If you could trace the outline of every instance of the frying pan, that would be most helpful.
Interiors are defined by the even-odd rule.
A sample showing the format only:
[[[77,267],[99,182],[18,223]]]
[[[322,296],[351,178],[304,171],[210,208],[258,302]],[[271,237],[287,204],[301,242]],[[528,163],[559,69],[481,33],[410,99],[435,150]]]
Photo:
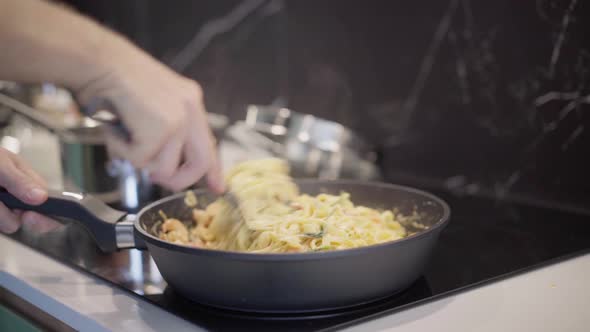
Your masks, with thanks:
[[[404,225],[411,231],[418,232],[403,239],[376,245],[344,250],[304,253],[262,254],[210,250],[175,244],[160,239],[150,231],[154,223],[161,220],[159,211],[181,220],[191,221],[191,209],[184,204],[185,192],[164,198],[147,206],[134,216],[111,208],[95,198],[81,194],[65,192],[52,192],[44,204],[37,206],[27,205],[5,191],[0,192],[0,200],[9,208],[32,210],[49,215],[71,219],[80,223],[88,229],[101,250],[109,252],[127,248],[148,249],[163,277],[174,290],[193,301],[212,306],[234,310],[271,313],[292,313],[331,310],[357,305],[390,296],[407,288],[421,275],[440,233],[449,221],[450,209],[446,203],[431,194],[411,188],[390,184],[343,181],[306,180],[297,182],[302,192],[310,194],[349,192],[354,203],[376,208],[397,208],[401,213],[408,214],[417,211],[421,216],[420,222],[428,229],[412,229],[412,225]],[[216,196],[205,190],[195,190],[201,208],[215,200]]]

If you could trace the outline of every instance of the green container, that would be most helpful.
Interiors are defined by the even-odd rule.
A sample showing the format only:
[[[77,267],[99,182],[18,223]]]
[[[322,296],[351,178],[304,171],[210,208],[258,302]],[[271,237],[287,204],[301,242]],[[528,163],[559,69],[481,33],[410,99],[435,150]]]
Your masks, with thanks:
[[[34,325],[25,319],[9,309],[4,306],[0,305],[0,331],[13,332],[42,332],[42,330],[38,328]]]

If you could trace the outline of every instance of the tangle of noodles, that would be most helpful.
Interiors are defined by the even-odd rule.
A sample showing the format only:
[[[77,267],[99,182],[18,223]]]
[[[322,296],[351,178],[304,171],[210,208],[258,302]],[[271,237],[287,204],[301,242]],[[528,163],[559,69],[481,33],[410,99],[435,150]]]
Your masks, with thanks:
[[[221,197],[204,209],[193,208],[193,219],[188,225],[176,219],[168,218],[159,227],[160,238],[177,243],[186,244],[205,248],[234,251],[264,253],[304,252],[353,248],[396,240],[407,236],[406,231],[399,221],[402,217],[389,210],[381,211],[363,206],[354,205],[349,194],[345,192],[335,195],[321,194],[314,196],[299,193],[297,186],[289,175],[289,166],[284,160],[271,158],[244,162],[232,168],[227,176],[227,185],[238,199],[243,219],[241,223],[234,208]],[[190,193],[185,200],[191,206],[197,206],[197,199]]]

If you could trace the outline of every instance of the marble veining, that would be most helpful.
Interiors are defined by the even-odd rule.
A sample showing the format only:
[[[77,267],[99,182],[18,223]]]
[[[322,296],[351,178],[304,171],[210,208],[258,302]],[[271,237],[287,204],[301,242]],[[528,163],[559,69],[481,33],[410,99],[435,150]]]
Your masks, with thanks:
[[[575,0],[497,1],[450,0],[405,2],[384,0],[356,1],[233,0],[209,2],[151,0],[132,5],[111,1],[97,3],[69,0],[74,5],[120,31],[178,70],[202,83],[208,109],[228,115],[234,120],[243,118],[246,105],[273,103],[340,122],[357,130],[381,148],[381,167],[389,181],[446,188],[447,180],[460,176],[473,193],[492,192],[499,200],[519,195],[587,207],[590,200],[584,193],[590,191],[589,163],[582,158],[590,144],[588,133],[590,92],[588,88],[590,65],[588,2]]]

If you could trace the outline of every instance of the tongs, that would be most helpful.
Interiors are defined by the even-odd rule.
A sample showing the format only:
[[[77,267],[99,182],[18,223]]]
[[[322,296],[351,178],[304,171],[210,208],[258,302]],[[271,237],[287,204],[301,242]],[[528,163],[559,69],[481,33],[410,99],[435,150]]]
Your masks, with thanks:
[[[121,137],[126,142],[131,142],[132,137],[127,127],[126,127],[118,116],[118,112],[114,104],[108,99],[100,97],[95,97],[85,104],[80,106],[80,112],[91,119],[107,126]]]
[[[241,208],[241,205],[240,201],[236,195],[232,190],[228,189],[226,189],[226,190],[221,196],[232,208],[236,213],[238,217],[238,222],[240,222],[246,224],[246,219]]]

